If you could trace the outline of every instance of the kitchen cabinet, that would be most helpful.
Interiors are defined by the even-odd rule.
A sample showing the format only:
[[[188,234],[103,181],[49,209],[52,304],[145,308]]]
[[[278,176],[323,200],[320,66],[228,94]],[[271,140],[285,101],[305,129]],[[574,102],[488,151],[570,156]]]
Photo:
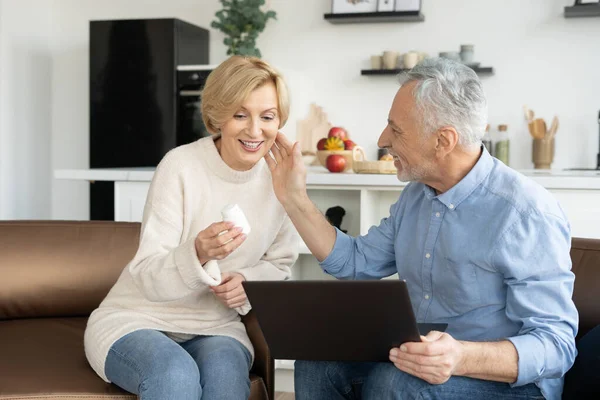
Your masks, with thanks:
[[[396,200],[406,184],[398,181],[395,175],[380,175],[345,173],[333,174],[320,167],[310,167],[307,176],[307,185],[309,196],[323,213],[330,207],[341,206],[347,211],[341,226],[352,235],[365,234],[370,226],[378,224],[381,219],[389,214],[389,208]],[[559,171],[525,170],[521,172],[550,191],[560,202],[570,222],[573,236],[581,237],[600,238],[600,171]],[[59,170],[55,171],[55,178],[60,179],[115,182],[115,221],[141,221],[145,200],[154,171],[152,168],[132,168],[130,169],[99,169]],[[306,272],[297,272],[297,278],[303,278],[320,276],[309,268]],[[309,251],[303,243],[299,243],[300,254],[309,255]]]

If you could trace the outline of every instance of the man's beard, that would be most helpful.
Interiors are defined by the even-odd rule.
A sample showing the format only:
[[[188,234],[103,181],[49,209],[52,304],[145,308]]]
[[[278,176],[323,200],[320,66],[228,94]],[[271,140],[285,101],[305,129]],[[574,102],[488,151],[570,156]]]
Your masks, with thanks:
[[[420,165],[411,165],[406,167],[400,159],[399,162],[401,165],[401,170],[398,170],[397,175],[398,179],[403,182],[421,181],[425,178],[431,175],[433,170],[433,166],[428,160],[424,160],[424,163]]]

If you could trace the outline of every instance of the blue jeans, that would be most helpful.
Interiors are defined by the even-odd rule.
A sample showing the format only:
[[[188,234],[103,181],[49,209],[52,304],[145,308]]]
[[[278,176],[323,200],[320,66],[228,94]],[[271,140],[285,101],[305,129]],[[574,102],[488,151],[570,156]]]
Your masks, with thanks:
[[[530,384],[519,387],[511,388],[509,384],[461,377],[453,377],[443,384],[439,385],[434,385],[397,369],[392,363],[367,363],[333,362],[295,361],[295,386],[296,400],[385,400],[400,399],[405,400],[428,399],[459,400],[518,399],[545,399],[535,384]]]
[[[600,398],[600,324],[590,331],[582,338],[577,343],[578,354],[571,370],[566,374],[565,381],[565,387],[563,393],[563,398],[568,400],[575,399]]]
[[[218,399],[229,400],[247,400],[250,392],[249,372],[252,360],[249,351],[239,342],[232,338],[221,336],[199,336],[183,343],[178,343],[168,337],[164,333],[154,330],[139,330],[126,335],[112,345],[105,364],[105,374],[110,381],[127,391],[136,394],[143,400],[214,400]]]

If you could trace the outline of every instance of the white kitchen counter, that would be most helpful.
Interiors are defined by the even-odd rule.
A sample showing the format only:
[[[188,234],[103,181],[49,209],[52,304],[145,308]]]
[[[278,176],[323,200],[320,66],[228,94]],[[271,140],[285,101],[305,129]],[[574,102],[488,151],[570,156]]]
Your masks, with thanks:
[[[399,182],[395,175],[342,173],[338,174],[330,173],[323,167],[309,167],[306,184],[310,187],[328,187],[332,189],[348,187],[354,188],[361,187],[374,187],[394,189],[404,187],[405,183]],[[521,172],[548,189],[600,190],[600,171],[576,171],[554,170],[522,170]],[[72,169],[56,170],[53,176],[57,179],[99,181],[140,182],[151,182],[155,168],[123,168],[101,169]]]
[[[324,167],[310,167],[307,176],[307,187],[311,198],[323,212],[334,205],[341,205],[347,213],[342,226],[352,235],[365,234],[372,225],[378,224],[381,219],[389,214],[389,207],[397,200],[399,193],[406,184],[398,181],[396,175],[366,174],[343,173],[339,174],[329,173]],[[583,237],[600,238],[600,171],[525,170],[524,170],[520,172],[529,177],[550,191],[561,204],[571,224],[572,236]],[[155,168],[117,168],[115,169],[82,169],[56,170],[54,174],[56,179],[88,181],[115,181],[115,219],[119,221],[141,221],[146,197]],[[300,243],[300,252],[304,254],[310,253],[305,245]]]

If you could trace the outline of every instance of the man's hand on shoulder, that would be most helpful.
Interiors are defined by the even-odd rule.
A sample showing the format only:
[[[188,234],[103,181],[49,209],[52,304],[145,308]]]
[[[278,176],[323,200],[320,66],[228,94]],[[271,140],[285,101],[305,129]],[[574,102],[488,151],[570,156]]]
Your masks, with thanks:
[[[431,384],[443,384],[453,375],[460,375],[460,368],[464,359],[464,353],[463,344],[455,339],[449,334],[437,331],[431,331],[425,336],[421,336],[422,342],[410,342],[402,344],[399,348],[393,348],[390,352],[390,360],[399,369],[414,376],[421,378]]]

